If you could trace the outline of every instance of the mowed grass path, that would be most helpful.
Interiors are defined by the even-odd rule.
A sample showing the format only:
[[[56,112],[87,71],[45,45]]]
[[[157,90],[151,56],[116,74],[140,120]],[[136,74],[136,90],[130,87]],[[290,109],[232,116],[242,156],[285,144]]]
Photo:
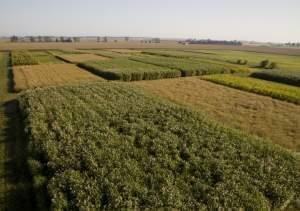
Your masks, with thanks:
[[[26,161],[25,148],[26,143],[22,137],[22,130],[20,116],[18,110],[18,105],[15,99],[16,95],[9,92],[11,80],[11,76],[8,67],[8,53],[0,53],[0,210],[34,210],[31,192],[31,185],[26,166]]]
[[[196,110],[203,111],[218,121],[235,128],[244,130],[258,136],[270,139],[274,143],[293,150],[300,151],[300,106],[266,97],[226,87],[202,80],[197,77],[190,77],[188,78],[170,79],[166,80],[134,82],[134,85],[142,88],[152,93],[168,99],[179,104],[191,107]]]

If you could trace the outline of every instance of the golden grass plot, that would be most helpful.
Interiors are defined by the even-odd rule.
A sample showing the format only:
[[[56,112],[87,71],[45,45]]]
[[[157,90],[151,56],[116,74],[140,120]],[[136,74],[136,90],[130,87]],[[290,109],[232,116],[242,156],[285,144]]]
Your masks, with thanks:
[[[148,81],[135,82],[134,85],[139,86],[148,91],[159,96],[166,98],[181,105],[188,106],[196,110],[203,111],[216,120],[228,126],[243,130],[261,137],[270,139],[275,143],[282,146],[296,151],[300,151],[300,106],[267,97],[254,94],[226,87],[192,77],[187,78],[171,79],[166,80]]]
[[[74,65],[70,64],[44,64],[46,65],[23,66],[13,67],[14,83],[15,83],[14,90],[17,91],[21,91],[30,88],[40,87],[52,85],[60,85],[62,84],[83,81],[88,81],[105,80],[101,78],[81,69]]]
[[[61,55],[57,55],[57,57],[58,57],[65,61],[73,63],[78,63],[88,61],[95,61],[108,60],[109,58],[93,54],[63,54]]]

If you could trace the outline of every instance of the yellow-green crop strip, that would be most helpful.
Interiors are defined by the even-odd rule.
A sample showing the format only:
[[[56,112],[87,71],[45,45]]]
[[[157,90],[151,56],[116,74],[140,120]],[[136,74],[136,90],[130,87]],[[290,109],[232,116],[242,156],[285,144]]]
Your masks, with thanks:
[[[219,75],[215,75],[203,76],[202,78],[209,81],[220,84],[225,85],[230,87],[263,95],[297,104],[300,104],[300,89],[297,87],[278,83],[266,81],[264,80],[247,77],[243,77],[232,75],[225,74],[223,75],[217,74]]]

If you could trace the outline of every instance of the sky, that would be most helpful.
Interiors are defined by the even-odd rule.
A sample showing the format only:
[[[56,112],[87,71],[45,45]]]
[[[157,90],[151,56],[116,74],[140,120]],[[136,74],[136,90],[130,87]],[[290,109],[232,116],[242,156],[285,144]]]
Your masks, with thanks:
[[[46,35],[63,36],[118,36],[176,38],[184,38],[230,40],[240,40],[274,42],[300,42],[300,0],[0,0],[0,36]]]

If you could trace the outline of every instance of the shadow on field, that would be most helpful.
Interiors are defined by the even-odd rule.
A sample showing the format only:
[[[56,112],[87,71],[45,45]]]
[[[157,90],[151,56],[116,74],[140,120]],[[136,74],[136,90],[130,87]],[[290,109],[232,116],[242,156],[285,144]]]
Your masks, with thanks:
[[[14,93],[14,85],[15,87],[14,81],[13,70],[12,66],[11,53],[10,54],[9,59],[7,61],[7,89],[9,93]]]
[[[23,130],[21,121],[20,114],[18,107],[18,102],[15,98],[14,100],[8,101],[3,104],[5,111],[5,115],[7,120],[6,124],[6,128],[4,128],[5,156],[6,157],[4,165],[5,165],[5,173],[0,176],[5,177],[7,191],[5,195],[5,210],[34,210],[30,175],[27,167],[26,158],[26,150],[27,144],[23,135]]]

